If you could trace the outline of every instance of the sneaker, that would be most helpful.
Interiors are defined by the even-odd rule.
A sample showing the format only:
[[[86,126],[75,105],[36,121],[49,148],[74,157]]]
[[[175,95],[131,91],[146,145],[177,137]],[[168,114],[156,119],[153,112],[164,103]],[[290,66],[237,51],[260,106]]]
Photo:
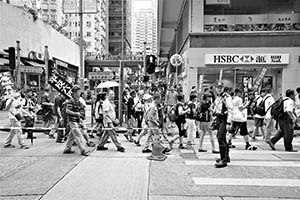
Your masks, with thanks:
[[[266,141],[266,142],[270,147],[272,150],[276,150],[274,144],[270,141]]]
[[[23,149],[29,149],[30,147],[26,145],[21,145],[20,148]]]
[[[153,151],[151,150],[147,148],[148,149],[144,149],[143,148],[142,153],[151,153]]]
[[[134,139],[134,143],[138,146],[141,146],[139,142],[135,140]]]
[[[85,156],[89,156],[90,152],[91,151],[84,150],[82,152],[81,150],[81,155]]]
[[[212,150],[212,153],[215,154],[219,154],[220,152],[216,150]]]
[[[231,148],[236,148],[236,146],[231,144],[229,144],[228,147]]]
[[[67,149],[63,151],[63,154],[71,154],[76,152],[71,150],[71,149]]]
[[[6,144],[5,146],[4,144],[4,148],[15,148],[15,145],[10,144]]]
[[[118,146],[117,151],[121,152],[125,152],[125,148],[123,147],[119,147]]]
[[[215,163],[215,167],[218,168],[222,168],[227,166],[227,162],[222,160],[220,160],[220,161]]]
[[[180,144],[178,147],[178,149],[186,149],[188,148],[182,145],[184,144]]]
[[[207,150],[202,149],[198,149],[198,152],[207,152]]]
[[[97,150],[99,151],[103,151],[108,150],[108,148],[103,146],[97,146]]]
[[[228,163],[230,163],[230,158],[229,157],[224,160]],[[220,162],[222,160],[219,158],[215,160],[217,161],[215,162]]]
[[[95,147],[97,145],[91,141],[90,141],[85,144],[90,147]]]

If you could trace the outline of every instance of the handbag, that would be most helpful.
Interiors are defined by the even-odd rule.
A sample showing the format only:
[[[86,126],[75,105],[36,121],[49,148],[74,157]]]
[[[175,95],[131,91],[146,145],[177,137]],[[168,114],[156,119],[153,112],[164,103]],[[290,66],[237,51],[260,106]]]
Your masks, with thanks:
[[[14,114],[10,111],[11,114],[19,121],[21,121],[23,117],[22,116],[20,113]]]

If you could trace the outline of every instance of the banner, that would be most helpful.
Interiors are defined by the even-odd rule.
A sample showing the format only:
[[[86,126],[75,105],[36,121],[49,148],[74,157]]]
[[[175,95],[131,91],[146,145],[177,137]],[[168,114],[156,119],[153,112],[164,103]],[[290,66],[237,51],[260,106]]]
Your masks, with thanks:
[[[65,96],[65,97],[69,99],[72,98],[72,88],[73,86],[69,83],[61,76],[60,77],[59,73],[55,70],[54,69],[49,77],[48,83],[60,93]]]
[[[207,5],[230,5],[230,0],[206,0],[205,3]]]
[[[262,82],[265,75],[267,71],[267,68],[265,67],[263,67],[258,75],[255,80],[254,85],[252,88],[253,92],[254,92],[258,89]]]

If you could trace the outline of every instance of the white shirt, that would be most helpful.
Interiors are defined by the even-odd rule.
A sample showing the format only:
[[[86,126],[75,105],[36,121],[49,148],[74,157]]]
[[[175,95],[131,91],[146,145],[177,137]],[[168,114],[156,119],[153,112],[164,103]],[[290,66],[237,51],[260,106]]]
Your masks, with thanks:
[[[283,106],[283,111],[286,112],[291,111],[289,112],[294,112],[295,107],[295,103],[294,100],[290,99],[292,98],[286,97],[283,103],[284,103]]]
[[[227,121],[230,122],[231,122],[232,118],[233,108],[232,101],[232,97],[228,94],[224,94],[221,96],[217,96],[217,97],[214,103],[214,112],[217,114],[221,114],[223,106],[223,102],[225,103],[227,110],[228,114],[228,118]]]
[[[108,125],[106,124],[109,123],[113,122],[111,121],[116,119],[115,106],[113,103],[111,103],[109,99],[106,99],[103,103],[102,110],[103,108],[104,116],[104,125]]]
[[[272,95],[271,94],[267,94],[264,98],[265,104],[265,109],[266,113],[265,117],[266,119],[270,119],[271,117],[271,111],[270,107],[274,104],[275,101]]]
[[[242,98],[238,96],[235,96],[232,102],[233,106],[233,112],[232,121],[239,122],[243,122],[247,121],[247,110],[246,108],[242,110],[240,109],[244,106]]]
[[[13,101],[11,104],[10,108],[9,109],[9,119],[16,119],[14,115],[21,113],[22,113],[22,105],[20,99],[21,98],[15,99],[11,99],[13,98],[9,99],[6,102],[6,106],[9,105],[10,102]]]
[[[296,94],[298,95],[295,95],[295,104],[296,108],[300,109],[300,94]]]

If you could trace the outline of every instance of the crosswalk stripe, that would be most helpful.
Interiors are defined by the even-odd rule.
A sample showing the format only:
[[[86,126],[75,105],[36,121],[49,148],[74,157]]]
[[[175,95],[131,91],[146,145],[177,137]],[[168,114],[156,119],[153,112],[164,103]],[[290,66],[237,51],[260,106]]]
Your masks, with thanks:
[[[259,166],[264,167],[262,166],[269,167],[300,167],[300,162],[282,161],[236,161],[234,160],[228,164],[231,166]],[[186,165],[193,166],[200,166],[211,165],[215,162],[214,161],[196,160],[186,160],[185,163]]]
[[[243,178],[204,178],[200,177],[202,178],[193,178],[194,183],[197,185],[218,185],[245,186],[269,186],[288,187],[299,187],[300,183],[300,179],[271,179]]]

